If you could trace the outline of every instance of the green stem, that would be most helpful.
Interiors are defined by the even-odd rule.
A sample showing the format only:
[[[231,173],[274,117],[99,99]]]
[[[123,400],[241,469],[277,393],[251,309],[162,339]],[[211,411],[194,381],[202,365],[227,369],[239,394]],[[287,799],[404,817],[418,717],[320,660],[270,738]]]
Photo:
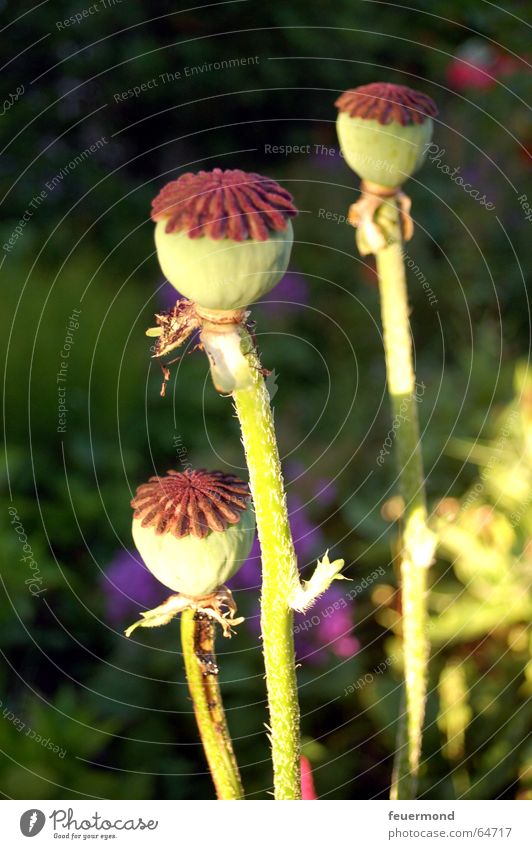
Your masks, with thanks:
[[[217,674],[217,670],[214,652],[214,623],[205,616],[196,613],[190,608],[181,613],[181,641],[187,679],[200,735],[209,767],[215,786],[218,800],[231,800],[242,799],[244,795],[237,764],[225,716]]]
[[[237,389],[232,393],[240,423],[248,467],[261,549],[262,571],[261,623],[269,707],[275,798],[281,800],[301,799],[299,714],[293,634],[293,612],[289,603],[300,587],[295,553],[291,533],[270,400],[260,368],[260,363],[250,339],[244,336],[243,347],[247,352],[249,378],[244,388]]]
[[[377,215],[377,223],[381,213],[388,238],[387,246],[376,254],[379,283],[387,378],[393,416],[400,487],[404,502],[404,519],[401,561],[401,579],[406,709],[401,711],[391,798],[414,798],[418,776],[426,698],[428,650],[426,596],[427,569],[433,560],[434,537],[427,527],[427,510],[417,408],[423,394],[416,391],[403,247],[398,207],[395,202],[381,206]],[[405,739],[408,758],[404,757]]]

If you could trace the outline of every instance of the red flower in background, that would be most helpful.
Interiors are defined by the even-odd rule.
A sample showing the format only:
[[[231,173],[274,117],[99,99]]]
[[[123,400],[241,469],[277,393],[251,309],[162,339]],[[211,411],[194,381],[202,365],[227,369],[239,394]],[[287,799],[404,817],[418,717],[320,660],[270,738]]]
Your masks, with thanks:
[[[317,800],[317,798],[310,762],[306,756],[302,755],[301,758],[301,780],[302,800]]]
[[[450,86],[459,91],[470,89],[481,90],[488,90],[494,87],[496,83],[501,77],[511,75],[521,68],[519,61],[513,57],[500,53],[489,45],[479,39],[469,39],[458,49],[455,56],[447,67],[446,74],[447,80]]]

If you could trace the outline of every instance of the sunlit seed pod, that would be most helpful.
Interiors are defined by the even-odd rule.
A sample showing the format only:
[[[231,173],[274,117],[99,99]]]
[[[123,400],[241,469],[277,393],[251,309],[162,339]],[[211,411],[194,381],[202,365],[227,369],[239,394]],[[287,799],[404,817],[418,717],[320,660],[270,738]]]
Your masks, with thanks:
[[[201,307],[218,310],[231,310],[244,308],[269,292],[279,281],[287,269],[293,240],[293,231],[290,218],[297,214],[291,195],[275,181],[254,173],[232,170],[215,169],[211,172],[187,173],[166,185],[152,202],[152,220],[156,223],[155,240],[160,265],[169,282],[183,295]]]
[[[437,107],[429,96],[405,86],[383,83],[373,83],[343,92],[336,102],[339,112],[337,122],[337,131],[342,153],[347,163],[364,181],[389,188],[397,188],[422,165],[432,138],[433,119],[437,114]]]
[[[148,482],[139,486],[131,504],[134,510],[132,529],[134,542],[148,569],[162,583],[171,589],[193,598],[200,598],[214,592],[235,574],[249,555],[255,532],[255,522],[247,484],[235,476],[216,471],[188,470],[180,472],[170,470],[166,476],[150,478]]]

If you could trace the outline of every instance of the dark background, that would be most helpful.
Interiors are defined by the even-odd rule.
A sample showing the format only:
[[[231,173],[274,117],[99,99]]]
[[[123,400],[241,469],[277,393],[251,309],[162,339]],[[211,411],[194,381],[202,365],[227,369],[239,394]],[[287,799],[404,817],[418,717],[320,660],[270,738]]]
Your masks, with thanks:
[[[228,400],[215,395],[202,354],[187,357],[174,370],[166,400],[159,397],[160,374],[144,334],[156,311],[173,300],[154,257],[150,200],[166,182],[189,170],[237,167],[266,174],[290,189],[299,208],[290,272],[268,300],[252,309],[264,365],[276,371],[270,385],[301,569],[329,549],[346,560],[357,598],[346,606],[344,585],[318,604],[297,634],[303,731],[320,797],[369,798],[388,795],[401,669],[394,560],[396,492],[393,458],[375,462],[390,429],[373,259],[357,255],[352,229],[336,220],[357,197],[358,181],[336,150],[334,100],[345,89],[380,79],[410,85],[431,95],[440,106],[434,134],[442,159],[496,206],[490,212],[431,161],[408,183],[417,233],[406,249],[437,298],[431,304],[417,274],[409,274],[418,379],[425,384],[420,410],[432,521],[441,526],[443,543],[432,576],[431,608],[433,652],[421,788],[423,798],[523,798],[531,795],[532,752],[526,737],[531,682],[527,596],[532,567],[532,390],[527,371],[529,344],[526,251],[532,232],[521,195],[529,197],[530,81],[525,3],[447,2],[396,4],[356,1],[203,4],[182,12],[174,3],[111,1],[67,27],[66,19],[91,7],[82,1],[2,6],[1,241],[4,246],[25,214],[28,221],[9,250],[2,248],[2,338],[6,362],[1,614],[0,791],[10,798],[211,798],[213,793],[194,725],[180,656],[178,624],[122,637],[140,610],[165,599],[165,589],[146,576],[132,551],[129,499],[140,481],[183,463],[245,472],[238,429]],[[256,556],[234,582],[239,608],[249,618],[235,639],[219,645],[224,695],[246,789],[255,798],[268,798],[271,783],[257,609],[259,573]],[[66,432],[58,433],[57,378],[69,315],[81,309],[68,363]],[[36,564],[31,572],[12,522],[14,507]],[[269,145],[310,145],[310,153],[268,153]],[[116,97],[144,84],[139,96]],[[29,592],[30,577],[37,578],[38,594]],[[226,60],[234,67],[207,67]]]

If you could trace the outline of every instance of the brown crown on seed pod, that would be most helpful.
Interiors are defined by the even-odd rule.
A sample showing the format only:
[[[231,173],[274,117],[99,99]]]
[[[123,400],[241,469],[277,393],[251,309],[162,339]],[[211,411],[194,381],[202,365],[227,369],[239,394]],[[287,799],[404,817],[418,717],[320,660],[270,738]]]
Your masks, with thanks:
[[[142,527],[153,526],[157,534],[170,533],[179,538],[192,534],[200,538],[205,537],[211,531],[224,531],[229,525],[238,523],[242,514],[249,506],[250,492],[247,484],[235,476],[218,471],[196,470],[187,469],[183,472],[169,470],[165,477],[155,476],[151,477],[148,482],[139,486],[131,504],[134,509],[134,518],[139,521]]]
[[[288,219],[298,214],[289,192],[273,180],[255,173],[247,173],[241,170],[224,170],[216,167],[212,172],[185,173],[176,180],[166,184],[152,202],[152,218],[153,222],[165,221],[165,233],[186,231],[189,237],[195,239],[206,236],[216,240],[227,238],[237,241],[248,239],[263,241],[269,238],[270,233],[286,230]]]
[[[386,83],[373,83],[348,90],[341,95],[335,103],[339,111],[347,113],[351,117],[357,117],[375,120],[384,125],[388,124],[394,121],[404,126],[415,124],[423,124],[427,117],[436,117],[438,113],[436,105],[428,95],[405,86]]]

